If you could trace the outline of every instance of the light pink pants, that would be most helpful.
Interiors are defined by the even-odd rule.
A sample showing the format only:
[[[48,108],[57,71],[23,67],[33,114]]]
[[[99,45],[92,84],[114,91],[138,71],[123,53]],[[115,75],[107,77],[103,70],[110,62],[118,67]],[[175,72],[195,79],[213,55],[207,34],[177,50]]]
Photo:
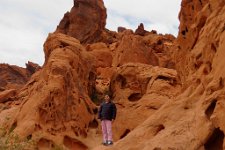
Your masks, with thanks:
[[[104,142],[108,141],[112,141],[112,121],[108,120],[102,120],[101,123],[102,127],[103,139]]]

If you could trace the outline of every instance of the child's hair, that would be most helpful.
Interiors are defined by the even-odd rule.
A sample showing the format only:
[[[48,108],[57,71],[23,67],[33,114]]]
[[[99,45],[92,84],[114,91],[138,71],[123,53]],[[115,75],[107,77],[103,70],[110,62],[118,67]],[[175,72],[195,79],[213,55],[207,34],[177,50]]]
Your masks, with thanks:
[[[107,96],[110,98],[110,95],[106,94],[104,94],[104,97]]]

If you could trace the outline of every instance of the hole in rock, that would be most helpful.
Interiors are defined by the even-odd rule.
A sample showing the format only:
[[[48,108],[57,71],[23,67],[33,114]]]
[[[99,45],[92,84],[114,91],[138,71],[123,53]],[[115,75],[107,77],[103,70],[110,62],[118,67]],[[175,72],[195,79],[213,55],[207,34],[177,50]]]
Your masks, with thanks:
[[[13,131],[17,126],[17,122],[14,122],[9,131],[9,133],[13,132]]]
[[[158,40],[157,43],[157,45],[162,45],[163,44],[162,40]]]
[[[156,127],[155,135],[156,135],[161,131],[165,129],[165,126],[161,124]]]
[[[87,133],[84,129],[80,129],[79,131],[79,135],[80,135],[85,138],[87,137]]]
[[[50,140],[43,138],[42,138],[38,141],[37,145],[39,150],[40,149],[52,149],[54,146],[53,142]]]
[[[196,58],[197,60],[201,58],[202,57],[202,53],[201,53],[197,55]]]
[[[216,53],[217,51],[217,49],[214,43],[212,43],[211,45],[211,49],[214,50],[212,51]]]
[[[159,147],[156,147],[152,150],[163,150]]]
[[[93,120],[93,121],[89,123],[89,127],[92,128],[97,128],[98,127],[98,123],[96,119]]]
[[[209,70],[206,68],[203,69],[203,74],[206,75],[210,74],[209,73]]]
[[[69,46],[69,44],[64,42],[61,42],[60,48],[61,46],[61,48]]]
[[[27,136],[27,140],[31,140],[32,138],[32,134]]]
[[[122,75],[119,75],[118,77],[117,75],[116,82],[117,80],[120,84],[120,86],[123,90],[125,88],[127,83],[126,78],[125,79]]]
[[[205,113],[207,116],[209,120],[210,118],[213,113],[216,106],[217,100],[213,100],[209,106],[208,107],[206,111],[205,112]]]
[[[162,80],[171,81],[171,78],[159,75],[156,79],[156,80],[161,79]]]
[[[184,109],[187,110],[190,108],[187,106],[185,106]]]
[[[222,77],[220,77],[220,81],[219,84],[221,90],[224,86],[224,81]]]
[[[208,61],[206,63],[209,69],[209,72],[211,72],[212,68],[212,63]]]
[[[97,105],[101,104],[100,103],[99,97],[97,92],[95,88],[94,87],[90,96],[90,98],[92,101],[93,102]],[[94,108],[93,111],[93,112],[95,115],[98,111],[98,109],[96,113],[96,109],[98,108]]]
[[[76,139],[70,138],[72,137],[65,136],[63,142],[63,143],[68,149],[73,150],[86,150],[89,148],[85,145],[80,141]]]
[[[130,131],[130,129],[126,129],[122,135],[121,134],[120,139],[125,138],[123,137],[127,136]]]
[[[181,32],[184,37],[186,35],[186,31],[184,30]]]
[[[41,130],[42,128],[39,124],[35,124],[35,131]]]
[[[128,97],[129,101],[133,101],[131,102],[136,101],[137,101],[141,99],[143,95],[144,94],[138,93],[134,93],[132,94]]]
[[[73,127],[71,127],[76,136],[79,136],[77,129],[78,128],[71,126]]]
[[[150,106],[146,106],[147,109],[158,110],[158,107],[153,105],[148,105]]]
[[[199,61],[201,60],[195,62],[197,63],[194,64],[194,68],[197,69],[201,68],[200,67],[203,63],[203,61]]]
[[[175,63],[171,61],[170,61],[166,64],[165,68],[171,69],[175,69]]]
[[[93,110],[94,114],[97,114],[98,112],[98,108],[94,108]]]
[[[186,26],[185,30],[187,33],[189,31],[187,27]]]
[[[223,150],[223,146],[224,134],[219,128],[216,128],[213,132],[213,133],[209,138],[207,142],[206,142],[204,146],[205,150]]]
[[[200,78],[199,80],[198,78],[196,81],[197,84],[200,84],[201,82]]]

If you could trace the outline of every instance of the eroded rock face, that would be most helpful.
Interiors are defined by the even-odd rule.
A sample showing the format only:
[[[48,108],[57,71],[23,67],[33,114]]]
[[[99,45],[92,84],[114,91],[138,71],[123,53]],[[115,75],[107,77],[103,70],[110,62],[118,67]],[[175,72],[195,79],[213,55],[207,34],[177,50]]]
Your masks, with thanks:
[[[3,103],[14,99],[17,93],[15,89],[9,89],[11,90],[6,90],[2,92],[0,92],[0,103]]]
[[[131,63],[140,63],[163,67],[168,68],[174,69],[175,67],[174,61],[173,61],[171,55],[172,57],[173,51],[177,48],[174,44],[175,37],[171,35],[161,35],[155,34],[150,32],[144,36],[137,35],[132,32],[132,30],[124,30],[123,32],[118,34],[118,42],[113,43],[109,47],[113,56],[113,60],[112,65],[114,67],[118,67],[124,64]]]
[[[27,82],[30,78],[32,74],[39,70],[41,67],[37,64],[30,62],[28,62],[27,67],[28,68],[24,68],[13,65],[4,64],[0,64],[0,91],[2,91],[12,89],[19,89],[23,87]],[[31,67],[32,65],[31,64],[35,65],[32,67]]]
[[[139,63],[150,64],[155,66],[159,64],[158,59],[152,51],[152,49],[147,46],[144,42],[143,38],[139,36],[135,36],[134,34],[130,33],[125,33],[122,35],[122,39],[119,43],[115,51],[115,55],[113,63],[113,66],[117,67],[127,63],[133,62],[134,63]]]
[[[178,41],[179,45],[177,52],[178,57],[175,57],[175,61],[177,62],[177,68],[181,75],[182,80],[186,80],[189,76],[189,74],[196,72],[200,68],[204,66],[205,74],[208,74],[212,69],[212,62],[216,53],[220,45],[221,37],[223,34],[224,26],[222,22],[223,18],[224,1],[221,0],[217,1],[202,0],[200,1],[193,1],[183,0],[181,6],[181,11],[179,16],[180,22],[179,33],[177,41]],[[213,19],[213,15],[217,17]],[[215,27],[212,27],[214,22]],[[183,65],[187,66],[184,69]],[[211,14],[214,12],[216,14]]]
[[[112,53],[108,47],[105,43],[101,42],[102,43],[96,43],[89,45],[86,47],[87,51],[89,51],[89,53],[93,55],[96,59],[96,68],[102,67],[100,68],[112,67],[112,63],[113,59]]]
[[[115,139],[116,141],[125,137],[126,132],[131,131],[144,121],[150,116],[160,109],[162,105],[174,98],[180,91],[180,86],[178,82],[177,76],[177,72],[175,70],[171,69],[162,68],[144,64],[136,63],[130,63],[117,68],[116,72],[113,77],[111,83],[111,90],[113,94],[113,101],[117,104],[118,108],[118,116],[116,121],[114,125]]]
[[[177,40],[178,48],[174,53],[174,59],[178,73],[178,75],[182,82],[182,89],[180,94],[164,104],[161,108],[121,140],[116,143],[111,149],[141,149],[145,150],[154,149],[220,149],[224,149],[224,134],[225,132],[224,111],[225,106],[224,101],[224,82],[225,72],[223,67],[225,62],[223,58],[224,57],[225,39],[224,25],[225,15],[225,3],[223,0],[215,1],[203,0],[197,1],[183,0],[180,15],[180,22],[181,20],[179,35]],[[98,149],[105,149],[103,148],[95,148]]]
[[[92,43],[100,40],[102,32],[105,28],[106,20],[106,9],[104,6],[103,0],[74,0],[74,5],[70,12],[67,12],[64,16],[57,28],[56,31],[57,32],[63,33],[73,37],[81,41],[81,43]]]
[[[225,15],[225,2],[221,0],[203,0],[197,1],[183,0],[179,18],[181,22],[179,34],[177,39],[170,35],[159,35],[154,31],[144,33],[144,26],[140,26],[136,33],[125,28],[120,28],[119,33],[104,30],[106,14],[102,1],[92,0],[77,0],[71,12],[66,14],[57,29],[56,34],[50,34],[45,44],[45,63],[42,69],[36,73],[21,91],[6,91],[0,94],[0,101],[5,101],[1,97],[7,97],[11,100],[17,100],[15,106],[6,107],[0,104],[0,124],[11,129],[22,137],[30,137],[34,138],[43,135],[37,140],[38,148],[45,148],[57,144],[61,144],[70,149],[86,149],[101,144],[100,122],[96,120],[97,107],[90,99],[95,94],[103,95],[107,91],[112,92],[112,97],[118,109],[118,114],[113,126],[115,145],[106,149],[141,149],[145,150],[154,149],[223,149],[225,127],[224,116],[225,112],[224,93],[225,63],[224,59],[225,39],[224,25]],[[30,70],[35,69],[34,65],[30,64]],[[96,149],[105,149],[105,147],[97,147]],[[11,117],[7,120],[3,118],[7,116]],[[72,38],[71,36],[78,38],[79,40]]]
[[[142,36],[146,35],[148,33],[144,28],[144,24],[142,22],[135,31],[135,34]]]
[[[39,136],[39,134],[43,135],[39,142],[40,147],[53,143],[52,145],[57,144],[64,141],[67,144],[64,146],[72,147],[68,142],[69,138],[73,141],[77,141],[79,148],[79,140],[76,140],[76,137],[81,137],[85,138],[87,136],[87,132],[89,125],[95,118],[96,108],[90,99],[89,95],[95,83],[95,71],[93,57],[86,52],[85,49],[78,40],[63,34],[50,34],[44,46],[46,58],[43,68],[39,72],[35,74],[23,89],[18,95],[18,99],[21,103],[20,108],[16,113],[15,118],[10,118],[11,122],[15,127],[14,132],[21,137],[33,136],[31,137]],[[88,147],[84,144],[80,144],[81,147]]]

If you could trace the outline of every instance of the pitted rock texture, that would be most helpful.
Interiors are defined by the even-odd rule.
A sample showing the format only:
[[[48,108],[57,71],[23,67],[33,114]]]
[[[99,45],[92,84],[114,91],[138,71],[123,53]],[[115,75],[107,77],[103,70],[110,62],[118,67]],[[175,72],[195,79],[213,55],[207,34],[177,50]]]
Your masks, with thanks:
[[[90,99],[89,95],[95,83],[95,73],[94,62],[92,56],[88,54],[78,40],[63,34],[50,34],[45,44],[44,44],[46,59],[45,63],[42,69],[32,77],[25,87],[19,92],[17,97],[20,102],[19,110],[15,112],[15,116],[10,119],[15,127],[14,132],[22,137],[32,136],[34,138],[40,134],[42,135],[42,139],[40,139],[38,143],[40,148],[45,147],[46,143],[51,145],[62,143],[64,138],[65,146],[73,147],[74,144],[70,145],[71,140],[73,141],[80,141],[76,143],[83,143],[75,137],[79,137],[86,138],[89,126],[95,118],[96,108]],[[88,147],[84,145],[81,144],[80,147]]]
[[[225,97],[224,84],[225,72],[224,68],[225,30],[224,22],[225,18],[225,0],[183,0],[181,5],[179,34],[177,38],[171,35],[160,35],[155,31],[145,32],[144,25],[140,25],[136,32],[125,28],[119,28],[118,33],[105,29],[106,11],[102,0],[76,0],[70,12],[65,15],[54,34],[50,34],[44,46],[45,56],[45,62],[41,70],[35,73],[24,87],[17,91],[11,90],[0,93],[0,120],[0,125],[25,138],[30,137],[37,141],[37,149],[53,148],[57,145],[62,145],[69,149],[124,150],[188,149],[192,150],[201,149],[213,149],[220,150],[225,149],[224,142],[225,123],[224,119]],[[102,100],[102,96],[108,91],[118,109],[117,118],[113,124],[113,131],[114,145],[110,147],[100,146],[102,137],[100,122],[97,118],[97,106]],[[6,103],[4,98],[8,98]],[[35,67],[31,66],[30,70]]]
[[[182,87],[180,93],[169,101],[167,102],[158,110],[121,140],[114,144],[114,146],[107,149],[140,149],[144,150],[155,149],[188,149],[192,150],[201,149],[216,149],[220,150],[225,149],[224,142],[225,125],[224,118],[224,110],[225,106],[224,101],[224,82],[225,72],[223,67],[225,62],[222,58],[224,57],[225,41],[224,23],[225,17],[225,2],[222,0],[198,0],[200,1],[183,0],[180,15],[180,29],[177,41],[177,48],[173,53],[173,58]],[[99,147],[95,149],[106,149],[103,147]]]

